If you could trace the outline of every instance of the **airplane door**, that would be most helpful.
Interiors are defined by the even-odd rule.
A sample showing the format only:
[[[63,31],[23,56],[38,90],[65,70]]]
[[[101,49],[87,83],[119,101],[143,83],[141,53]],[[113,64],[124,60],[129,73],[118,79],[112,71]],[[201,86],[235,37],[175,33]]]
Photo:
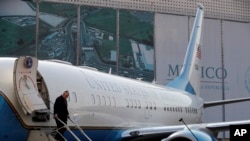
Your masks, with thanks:
[[[25,114],[33,116],[32,117],[32,119],[39,120],[45,120],[47,119],[49,115],[49,111],[42,98],[39,94],[37,84],[37,74],[38,62],[37,58],[36,58],[28,56],[24,57],[21,57],[15,60],[14,72],[13,77],[14,75],[14,82],[15,92],[17,96],[17,98]]]

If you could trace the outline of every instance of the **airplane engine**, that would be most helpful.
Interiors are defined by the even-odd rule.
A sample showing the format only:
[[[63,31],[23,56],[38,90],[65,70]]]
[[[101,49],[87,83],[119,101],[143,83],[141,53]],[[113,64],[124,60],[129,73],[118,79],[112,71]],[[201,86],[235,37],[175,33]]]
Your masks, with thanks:
[[[210,134],[209,131],[193,130],[189,131],[191,130],[183,130],[176,132],[167,137],[167,138],[161,140],[164,141],[217,141],[217,140],[214,135]]]

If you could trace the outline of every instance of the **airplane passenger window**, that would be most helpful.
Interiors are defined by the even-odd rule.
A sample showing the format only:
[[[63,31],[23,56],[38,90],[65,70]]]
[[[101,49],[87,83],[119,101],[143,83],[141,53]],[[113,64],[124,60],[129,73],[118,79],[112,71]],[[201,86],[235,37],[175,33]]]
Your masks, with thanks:
[[[114,97],[111,97],[110,103],[111,101],[111,106],[115,106],[114,103]]]
[[[116,106],[116,102],[114,97],[112,97],[112,98],[114,104],[112,105]]]
[[[133,107],[137,108],[137,102],[138,101],[134,100],[134,104],[135,106]]]
[[[131,98],[130,101],[130,107],[133,108],[133,102]]]
[[[125,107],[129,107],[129,101],[130,100],[126,99],[126,104],[127,106]]]
[[[153,105],[154,103],[154,110],[156,110],[156,103],[154,101]]]
[[[139,99],[138,101],[138,106],[139,110],[141,108],[141,104]]]
[[[110,106],[111,106],[111,100],[109,96],[107,98],[107,105]]]
[[[106,105],[106,100],[104,96],[102,96],[102,100],[100,101],[102,101],[102,105]]]
[[[152,109],[152,104],[153,103],[149,102],[150,108],[151,111]]]
[[[101,100],[99,95],[97,95],[97,104],[100,105],[101,105]]]
[[[94,94],[91,94],[92,100],[92,104],[95,105],[95,98]]]

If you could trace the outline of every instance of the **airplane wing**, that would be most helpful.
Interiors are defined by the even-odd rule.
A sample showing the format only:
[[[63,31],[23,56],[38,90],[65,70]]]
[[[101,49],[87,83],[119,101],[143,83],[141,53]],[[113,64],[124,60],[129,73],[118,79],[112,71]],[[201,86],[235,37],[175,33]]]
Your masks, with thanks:
[[[214,101],[204,102],[204,106],[202,107],[206,108],[210,107],[215,106],[226,104],[238,103],[239,102],[250,101],[250,97],[246,97],[248,98],[242,98],[234,99],[224,100]]]
[[[206,128],[207,128],[214,132],[224,131],[229,130],[230,125],[239,125],[250,124],[250,120],[244,120],[240,121],[232,121],[224,122],[210,123],[206,124]]]
[[[211,123],[191,124],[187,125],[183,124],[184,125],[166,126],[151,127],[139,128],[131,129],[127,130],[122,133],[122,137],[124,140],[129,139],[129,140],[134,139],[139,140],[137,141],[148,139],[160,139],[163,141],[171,141],[177,139],[188,139],[192,141],[199,140],[213,141],[216,140],[216,135],[221,131],[225,131],[229,130],[231,124],[232,125],[239,125],[250,124],[250,120],[244,120],[240,121],[236,121],[220,122]]]
[[[122,133],[122,138],[133,138],[143,136],[147,136],[161,134],[170,134],[178,131],[181,130],[185,129],[185,126],[183,125],[177,125],[173,126],[165,126],[151,127],[139,128],[131,129],[127,130]]]

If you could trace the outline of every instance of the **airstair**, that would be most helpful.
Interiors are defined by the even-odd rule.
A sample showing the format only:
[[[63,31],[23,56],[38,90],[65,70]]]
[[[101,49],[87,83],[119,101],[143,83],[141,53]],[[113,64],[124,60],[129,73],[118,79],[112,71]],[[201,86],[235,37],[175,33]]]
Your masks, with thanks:
[[[47,129],[35,130],[31,130],[29,133],[29,135],[27,141],[41,140],[44,141],[55,141],[57,140],[53,137],[58,133],[65,141],[68,141],[59,131],[61,128],[55,130],[53,129]],[[62,128],[66,128],[66,129],[72,136],[75,140],[80,141],[81,141],[77,135],[75,134],[74,133],[67,124],[65,124],[62,120],[58,119],[64,126]],[[80,132],[88,141],[92,141],[90,137],[81,129],[79,125],[76,124],[73,120],[69,118],[69,121],[71,121],[73,125],[74,125],[76,129],[80,131]]]
[[[66,124],[61,120],[58,118],[57,120],[61,122],[64,126],[61,128],[66,128],[71,135],[78,141],[81,141],[72,131],[67,124]],[[69,118],[69,119],[73,124],[81,133],[88,141],[92,141],[87,135],[79,126],[79,125],[76,124],[73,120]],[[66,137],[65,139],[64,136],[59,133],[59,129],[57,129],[54,131],[60,135],[60,136],[64,138],[65,141],[67,141]]]

